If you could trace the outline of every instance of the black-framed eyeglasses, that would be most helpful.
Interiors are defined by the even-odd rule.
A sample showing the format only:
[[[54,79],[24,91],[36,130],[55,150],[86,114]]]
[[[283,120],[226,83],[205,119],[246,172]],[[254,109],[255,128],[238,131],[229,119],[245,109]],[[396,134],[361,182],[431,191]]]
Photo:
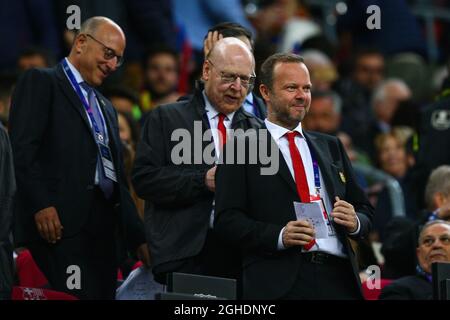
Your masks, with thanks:
[[[255,75],[245,76],[247,75],[242,75],[226,72],[219,70],[208,58],[208,63],[210,64],[218,70],[220,74],[222,82],[226,84],[230,84],[235,82],[238,77],[242,86],[248,89],[248,88],[253,86],[255,82],[256,77]]]
[[[88,37],[89,37],[98,43],[103,46],[104,53],[104,57],[106,60],[110,60],[114,58],[118,59],[117,60],[117,67],[120,67],[123,63],[124,59],[123,56],[121,56],[117,55],[114,49],[110,48],[89,34],[84,34]]]

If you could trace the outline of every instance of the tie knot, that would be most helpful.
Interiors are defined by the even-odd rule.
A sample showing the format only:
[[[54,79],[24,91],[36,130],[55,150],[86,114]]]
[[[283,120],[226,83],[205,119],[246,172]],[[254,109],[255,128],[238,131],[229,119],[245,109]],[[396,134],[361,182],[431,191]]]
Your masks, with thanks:
[[[294,140],[296,136],[300,136],[300,133],[296,131],[290,131],[292,132],[287,132],[285,135],[289,141],[294,141]]]
[[[223,122],[226,117],[223,113],[219,113],[218,115],[220,123],[221,122]]]

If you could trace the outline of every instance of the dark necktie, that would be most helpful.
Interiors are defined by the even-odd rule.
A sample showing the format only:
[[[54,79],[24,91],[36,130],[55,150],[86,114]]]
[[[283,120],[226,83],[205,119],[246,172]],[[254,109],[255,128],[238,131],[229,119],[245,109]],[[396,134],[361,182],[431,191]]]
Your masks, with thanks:
[[[88,102],[92,112],[94,118],[101,135],[103,136],[103,143],[107,144],[106,136],[106,132],[107,128],[105,128],[100,113],[96,99],[95,92],[86,82],[79,83],[88,94]],[[100,189],[102,190],[107,200],[110,198],[113,192],[114,188],[114,182],[105,175],[101,159],[100,153],[98,153],[97,168],[99,184]],[[92,125],[92,129],[95,135],[94,127]]]
[[[306,174],[301,156],[299,151],[295,143],[295,136],[300,135],[297,131],[285,133],[289,143],[289,147],[294,173],[295,180],[298,194],[302,202],[310,203],[310,194]],[[310,250],[315,244],[315,238],[307,244],[303,246],[306,250]]]

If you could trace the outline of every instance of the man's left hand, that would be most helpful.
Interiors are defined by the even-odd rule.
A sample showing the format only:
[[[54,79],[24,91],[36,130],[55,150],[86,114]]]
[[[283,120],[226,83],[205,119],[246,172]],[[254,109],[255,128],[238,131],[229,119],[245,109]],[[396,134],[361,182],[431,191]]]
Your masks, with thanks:
[[[343,200],[336,196],[333,210],[331,214],[334,220],[334,222],[345,227],[349,233],[353,233],[357,231],[358,227],[358,222],[356,214],[353,205]]]
[[[148,246],[145,242],[144,244],[140,245],[137,250],[137,256],[142,263],[143,263],[145,267],[150,268],[151,264],[150,256]]]

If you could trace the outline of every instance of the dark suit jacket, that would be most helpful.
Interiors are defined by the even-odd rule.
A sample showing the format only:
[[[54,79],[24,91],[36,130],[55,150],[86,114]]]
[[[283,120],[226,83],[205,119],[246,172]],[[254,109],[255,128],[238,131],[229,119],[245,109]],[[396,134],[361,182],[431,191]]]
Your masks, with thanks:
[[[52,206],[56,207],[63,227],[63,237],[70,237],[78,233],[87,221],[93,202],[95,174],[98,150],[84,107],[63,71],[62,66],[60,64],[50,69],[33,69],[25,73],[19,81],[13,95],[10,120],[10,132],[18,188],[15,219],[15,241],[20,245],[41,239],[34,222],[34,214],[40,210]],[[117,196],[113,199],[119,224],[129,248],[133,250],[139,245],[145,242],[143,227],[127,188],[123,166],[116,112],[109,101],[96,91],[97,96],[108,128],[109,142],[119,182]]]
[[[202,142],[202,135],[209,127],[209,122],[206,116],[205,105],[202,94],[199,89],[189,100],[184,100],[171,104],[161,106],[151,111],[144,125],[142,139],[138,146],[132,179],[137,195],[146,200],[145,217],[146,233],[155,266],[168,262],[190,257],[197,255],[203,247],[208,230],[214,194],[206,188],[204,180],[206,172],[215,165],[204,161],[202,154],[206,147],[212,143],[212,139]],[[180,128],[191,137],[190,154],[185,154],[189,163],[181,164],[176,164],[172,159],[171,153],[180,142],[171,140],[172,133]],[[236,112],[233,118],[231,127],[235,129],[259,128],[262,124],[260,120],[240,108]],[[200,136],[194,134],[194,122],[198,127]],[[198,157],[200,161],[194,162],[194,157]]]
[[[244,164],[220,164],[216,173],[216,214],[214,231],[222,238],[241,247],[243,252],[243,281],[244,299],[276,299],[284,296],[294,283],[300,262],[299,247],[278,251],[277,247],[280,231],[289,221],[296,220],[293,202],[300,201],[294,180],[280,151],[267,131],[269,138],[262,142],[270,150],[270,143],[274,144],[274,151],[278,153],[279,169],[275,175],[261,175],[260,169],[264,167],[259,159],[252,165],[247,158]],[[368,234],[371,224],[373,210],[364,193],[357,185],[349,160],[339,140],[335,137],[318,133],[304,133],[311,149],[315,153],[330,200],[337,196],[353,205],[358,214],[361,228],[358,237],[363,237]],[[347,233],[342,227],[335,225],[338,237],[351,261],[355,275],[355,280],[359,284],[358,270],[353,251],[347,238]],[[248,136],[236,138],[238,143],[244,138],[247,152],[252,139]],[[340,172],[344,173],[346,182],[341,181]],[[262,141],[260,135],[257,141]]]
[[[254,104],[256,110],[256,116],[262,120],[264,120],[267,116],[267,108],[263,100],[260,98],[255,94],[253,94]]]
[[[391,283],[387,286],[383,288],[379,297],[379,300],[429,300],[433,298],[433,290],[431,282],[419,275],[415,275],[413,276],[409,276],[398,279]]]

